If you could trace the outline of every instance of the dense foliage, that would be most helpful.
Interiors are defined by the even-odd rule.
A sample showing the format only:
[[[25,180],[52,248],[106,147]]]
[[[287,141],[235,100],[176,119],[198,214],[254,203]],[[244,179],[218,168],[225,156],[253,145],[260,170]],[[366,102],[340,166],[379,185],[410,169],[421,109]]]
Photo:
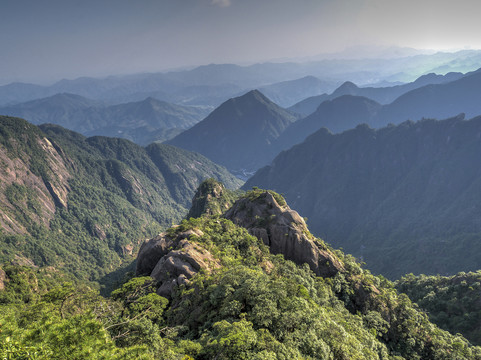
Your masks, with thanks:
[[[132,278],[112,293],[109,299],[101,298],[96,291],[80,284],[74,286],[56,270],[6,266],[5,290],[0,292],[1,355],[29,359],[60,359],[67,355],[80,359],[124,358],[157,359],[394,359],[481,359],[481,349],[471,346],[462,336],[453,336],[428,322],[427,316],[417,310],[406,296],[398,295],[392,284],[382,277],[376,277],[360,267],[351,256],[336,252],[345,270],[330,278],[316,277],[307,265],[299,266],[279,255],[272,255],[262,242],[228,220],[215,216],[188,219],[166,232],[172,237],[191,229],[197,230],[189,239],[213,255],[220,265],[209,271],[200,271],[191,280],[174,291],[170,301],[157,295],[155,283],[149,278]],[[258,189],[244,195],[255,200]]]
[[[222,168],[199,155],[166,145],[156,144],[143,148],[127,140],[101,137],[86,138],[81,135],[54,125],[44,125],[39,128],[17,118],[0,117],[0,222],[2,226],[0,233],[0,264],[12,261],[21,265],[54,266],[80,279],[99,281],[103,284],[112,287],[134,260],[140,243],[145,239],[155,235],[185,216],[192,197],[199,183],[206,178],[225,179],[228,186],[236,188],[242,183]]]
[[[450,277],[421,275],[417,276],[410,274],[403,277],[395,283],[397,289],[401,292],[405,293],[424,310],[428,313],[430,321],[436,324],[440,327],[453,333],[460,333],[475,344],[481,345],[481,271],[466,273],[462,272]]]
[[[201,272],[175,292],[170,302],[154,293],[155,287],[150,278],[133,278],[113,292],[111,299],[104,299],[91,289],[66,283],[59,285],[58,276],[27,268],[7,267],[6,291],[0,292],[1,355],[12,354],[29,359],[62,359],[66,353],[77,359],[124,358],[167,359],[193,358],[198,359],[360,359],[481,359],[481,349],[472,347],[460,336],[453,336],[429,323],[426,316],[417,310],[406,296],[398,295],[388,280],[370,275],[350,258],[339,253],[348,271],[333,278],[317,278],[307,266],[298,266],[279,255],[273,256],[259,240],[225,219],[205,217],[182,222],[180,226],[170,229],[171,234],[193,229],[201,230],[203,235],[189,238],[216,256],[222,266],[212,272]],[[364,287],[375,286],[377,304],[355,311],[359,298],[359,281]]]
[[[201,183],[192,201],[192,206],[186,218],[197,217],[208,215],[221,215],[234,204],[235,200],[243,193],[239,190],[236,191],[227,189],[222,183],[212,178],[209,178]]]

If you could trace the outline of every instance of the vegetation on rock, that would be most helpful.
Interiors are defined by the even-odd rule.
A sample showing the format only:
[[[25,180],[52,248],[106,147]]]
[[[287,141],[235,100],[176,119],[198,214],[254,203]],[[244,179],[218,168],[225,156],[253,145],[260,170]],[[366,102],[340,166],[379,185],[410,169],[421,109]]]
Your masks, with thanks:
[[[206,178],[224,179],[229,186],[235,188],[242,183],[223,168],[211,162],[202,156],[166,145],[156,144],[143,148],[127,140],[101,137],[86,138],[81,135],[54,125],[34,126],[19,118],[0,117],[0,225],[0,263],[11,262],[36,266],[53,266],[80,279],[99,281],[110,286],[133,261],[141,242],[177,222],[187,213],[191,199],[199,183]]]

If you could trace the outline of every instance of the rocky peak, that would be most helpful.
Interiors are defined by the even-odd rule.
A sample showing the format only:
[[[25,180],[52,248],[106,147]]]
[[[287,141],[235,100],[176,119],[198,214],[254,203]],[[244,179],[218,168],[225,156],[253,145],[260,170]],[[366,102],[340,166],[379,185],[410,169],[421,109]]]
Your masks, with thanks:
[[[220,215],[226,211],[233,203],[233,198],[223,184],[211,178],[204,181],[198,188],[192,200],[192,206],[187,216],[187,219],[192,217],[194,218],[206,215]]]
[[[341,262],[325,244],[315,238],[308,230],[304,219],[295,211],[289,208],[282,196],[271,191],[253,190],[239,200],[223,215],[234,223],[247,229],[250,233],[263,241],[270,249],[272,254],[283,254],[285,258],[299,264],[307,263],[317,276],[333,276],[338,272],[344,270]]]
[[[172,292],[176,286],[188,283],[189,279],[202,269],[208,271],[219,266],[218,261],[206,250],[193,242],[188,240],[190,236],[203,236],[202,230],[192,229],[174,235],[170,235],[166,232],[161,234],[154,238],[146,241],[142,245],[138,255],[136,271],[137,276],[148,275],[154,278],[158,283],[158,288],[157,293],[162,296],[169,298]]]

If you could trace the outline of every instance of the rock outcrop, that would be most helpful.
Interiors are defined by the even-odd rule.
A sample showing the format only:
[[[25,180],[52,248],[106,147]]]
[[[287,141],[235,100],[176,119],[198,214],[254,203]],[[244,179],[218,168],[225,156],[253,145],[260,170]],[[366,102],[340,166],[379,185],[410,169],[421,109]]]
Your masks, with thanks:
[[[234,199],[229,190],[227,190],[223,184],[211,178],[202,182],[198,188],[192,200],[192,206],[186,218],[196,218],[205,215],[220,215],[232,206]]]
[[[0,291],[4,289],[5,288],[6,274],[4,270],[0,268]]]
[[[200,246],[188,240],[190,236],[203,236],[202,231],[194,229],[179,233],[172,237],[165,233],[163,233],[154,238],[147,241],[142,245],[138,255],[136,273],[138,275],[148,275],[154,278],[158,283],[158,288],[157,293],[162,296],[169,298],[173,290],[176,286],[188,283],[189,279],[202,269],[203,270],[209,271],[220,266],[216,259],[206,250]]]
[[[299,264],[307,263],[312,270],[319,276],[330,277],[343,270],[343,264],[325,245],[309,233],[305,222],[296,211],[290,209],[281,196],[267,191],[257,190],[239,200],[223,215],[235,224],[243,227],[270,247],[271,254],[283,254],[285,258]]]

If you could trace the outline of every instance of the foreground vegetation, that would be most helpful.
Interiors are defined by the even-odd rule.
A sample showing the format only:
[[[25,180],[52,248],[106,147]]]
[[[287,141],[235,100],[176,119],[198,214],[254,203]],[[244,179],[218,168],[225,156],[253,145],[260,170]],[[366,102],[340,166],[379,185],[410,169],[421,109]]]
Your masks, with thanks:
[[[131,278],[106,298],[100,297],[98,292],[79,284],[74,285],[53,269],[38,269],[10,266],[5,267],[6,287],[0,294],[1,356],[9,358],[40,359],[62,359],[67,357],[79,359],[355,359],[481,359],[481,348],[472,346],[461,335],[452,335],[430,323],[427,316],[416,308],[406,295],[398,294],[392,283],[380,276],[374,276],[359,266],[351,256],[335,252],[344,270],[329,278],[316,277],[307,265],[297,265],[279,255],[272,255],[263,243],[244,229],[219,216],[211,215],[184,221],[167,232],[171,237],[195,228],[189,240],[211,253],[220,265],[211,271],[200,271],[190,281],[174,290],[169,300],[157,295],[155,284],[150,277]],[[259,189],[245,196],[258,202]]]
[[[425,276],[427,275],[416,276],[410,274],[403,277],[395,283],[398,291],[405,293],[425,311],[428,313],[430,321],[436,324],[440,327],[453,333],[461,333],[474,344],[481,345],[481,271],[466,273],[462,272],[455,275],[447,277],[441,276]]]

